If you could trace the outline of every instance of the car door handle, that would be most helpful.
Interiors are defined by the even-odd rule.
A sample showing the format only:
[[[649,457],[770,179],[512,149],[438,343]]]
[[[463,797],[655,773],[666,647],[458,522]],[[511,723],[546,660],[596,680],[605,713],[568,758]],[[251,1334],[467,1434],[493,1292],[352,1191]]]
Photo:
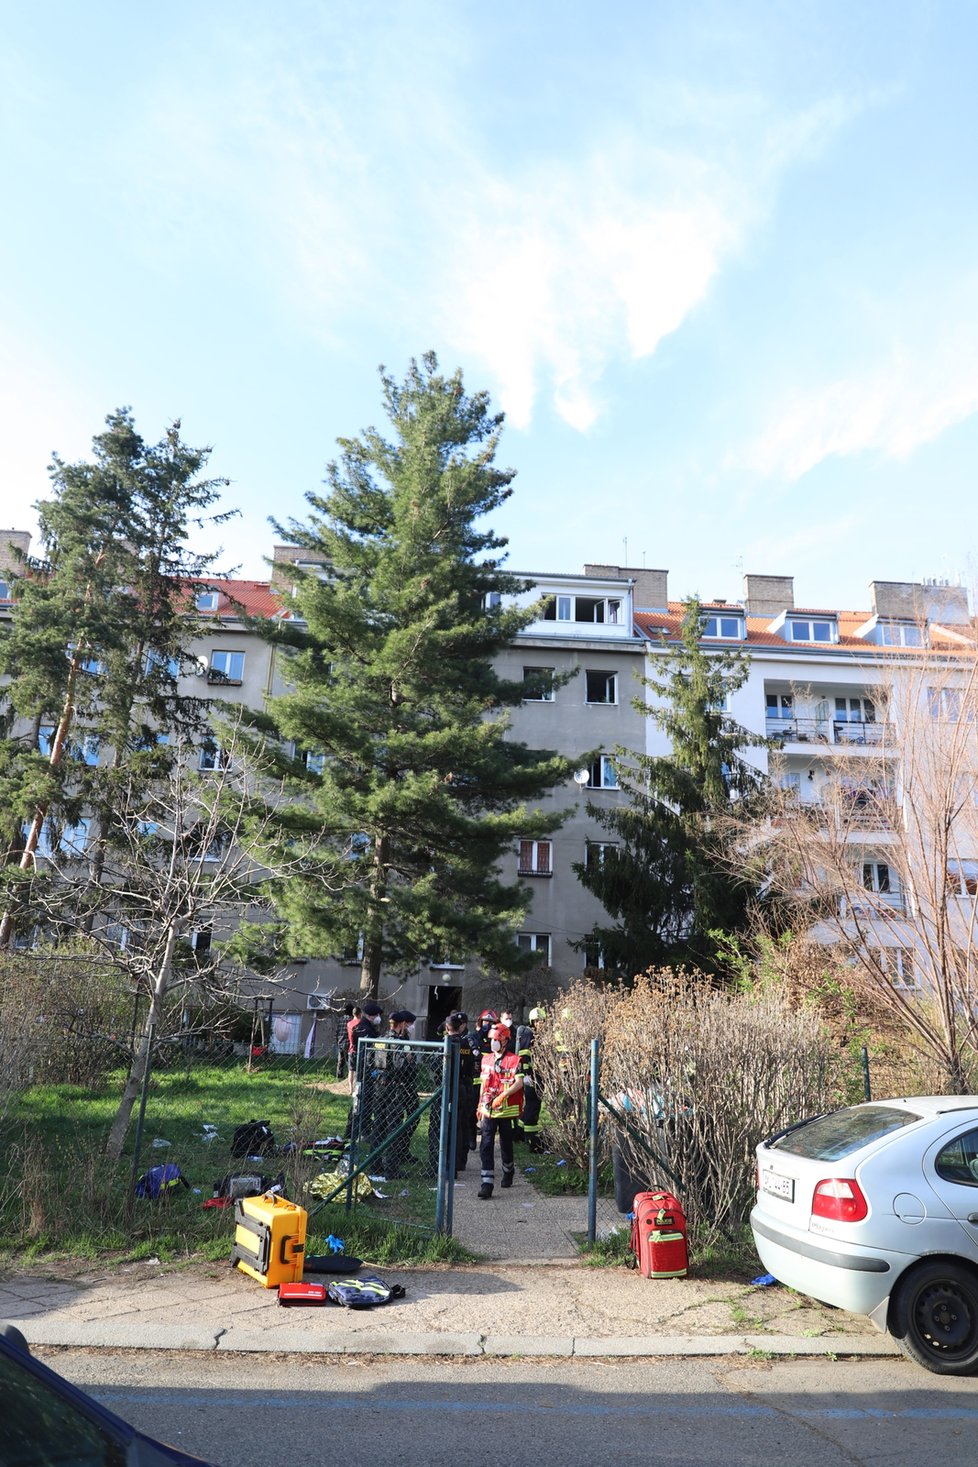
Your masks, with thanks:
[[[978,1225],[978,1213],[972,1213],[967,1216],[967,1221],[972,1224]]]

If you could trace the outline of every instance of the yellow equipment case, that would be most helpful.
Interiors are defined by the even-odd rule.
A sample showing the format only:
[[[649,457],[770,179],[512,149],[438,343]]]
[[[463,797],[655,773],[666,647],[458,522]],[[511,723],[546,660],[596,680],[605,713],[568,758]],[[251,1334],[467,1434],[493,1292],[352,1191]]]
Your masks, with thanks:
[[[301,1282],[303,1274],[307,1220],[306,1210],[281,1196],[272,1193],[238,1199],[235,1204],[235,1233],[230,1262],[268,1288],[274,1288],[283,1283]]]

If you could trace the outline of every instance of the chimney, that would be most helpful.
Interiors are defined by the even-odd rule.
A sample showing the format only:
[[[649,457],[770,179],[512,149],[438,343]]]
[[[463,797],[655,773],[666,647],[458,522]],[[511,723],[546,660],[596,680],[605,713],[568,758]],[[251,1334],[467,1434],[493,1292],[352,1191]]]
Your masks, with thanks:
[[[768,576],[746,574],[744,578],[744,605],[748,615],[760,617],[774,617],[794,607],[793,576]]]
[[[20,567],[20,556],[27,558],[29,553],[31,538],[31,533],[26,531],[0,529],[0,571],[17,571]]]
[[[967,592],[964,587],[951,585],[944,581],[926,581],[919,583],[874,581],[870,583],[873,612],[881,618],[895,618],[929,623],[934,622],[950,626],[967,624],[970,618]]]
[[[668,570],[634,568],[605,564],[584,564],[584,574],[598,578],[615,579],[630,579],[634,582],[633,603],[635,610],[665,610],[668,604]]]

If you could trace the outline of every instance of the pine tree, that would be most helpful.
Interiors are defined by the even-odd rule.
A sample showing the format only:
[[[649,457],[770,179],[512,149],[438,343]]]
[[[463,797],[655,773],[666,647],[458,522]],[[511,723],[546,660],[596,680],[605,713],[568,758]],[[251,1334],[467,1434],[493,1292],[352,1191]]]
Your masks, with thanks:
[[[361,954],[361,992],[376,995],[382,971],[414,972],[422,961],[477,957],[504,972],[521,966],[512,936],[527,906],[524,888],[501,880],[496,863],[520,836],[545,836],[561,818],[525,807],[569,774],[569,761],[508,739],[504,709],[522,697],[524,685],[500,680],[491,661],[537,613],[501,602],[527,586],[501,568],[504,543],[483,521],[509,497],[513,472],[495,467],[502,416],[491,414],[487,394],[466,395],[460,373],[442,377],[430,353],[399,383],[382,371],[383,403],[392,430],[389,440],[371,427],[356,439],[340,440],[341,457],[328,468],[325,495],[309,494],[310,520],[281,532],[324,564],[324,572],[299,571],[295,610],[301,620],[270,633],[291,647],[283,674],[291,689],[269,705],[273,730],[311,756],[298,797],[276,813],[278,849],[265,852],[276,865],[304,850],[303,874],[271,887],[281,947],[291,955]]]
[[[12,584],[13,616],[0,641],[0,674],[6,675],[1,704],[0,802],[6,824],[2,831],[9,899],[0,927],[0,948],[10,941],[14,903],[30,921],[28,899],[44,825],[53,845],[82,818],[91,823],[87,855],[94,871],[88,899],[95,900],[114,787],[122,770],[128,785],[137,766],[147,779],[166,775],[172,755],[158,736],[198,736],[207,725],[207,702],[182,691],[179,678],[194,667],[190,646],[201,625],[186,584],[211,572],[215,556],[190,550],[187,536],[205,522],[225,518],[208,513],[224,481],[199,478],[210,451],[183,445],[176,422],[158,445],[147,445],[136,431],[129,409],[108,416],[105,431],[93,439],[93,461],[68,464],[55,455],[50,470],[53,495],[37,505],[44,558],[23,563]]]
[[[600,951],[607,970],[629,979],[653,966],[688,965],[710,972],[718,968],[719,948],[714,934],[741,931],[753,891],[748,878],[737,875],[729,859],[727,821],[736,803],[740,809],[761,791],[760,772],[743,757],[743,750],[766,742],[735,724],[725,711],[728,696],[744,684],[750,670],[746,658],[736,653],[704,650],[701,644],[703,613],[698,599],[685,602],[678,647],[655,655],[654,670],[640,681],[659,700],[651,704],[637,696],[632,706],[651,719],[669,740],[670,751],[662,756],[638,755],[619,746],[614,752],[619,784],[630,800],[611,810],[588,803],[588,814],[608,831],[613,840],[592,843],[585,862],[574,867],[583,885],[599,898],[617,926],[595,926],[583,947]]]

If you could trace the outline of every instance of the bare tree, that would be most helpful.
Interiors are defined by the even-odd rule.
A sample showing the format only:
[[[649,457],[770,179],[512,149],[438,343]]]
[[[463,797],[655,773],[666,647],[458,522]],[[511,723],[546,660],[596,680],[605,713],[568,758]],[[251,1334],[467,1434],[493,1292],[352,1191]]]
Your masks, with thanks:
[[[947,1091],[966,1094],[973,1080],[978,1036],[978,954],[975,943],[978,914],[978,666],[973,649],[961,638],[959,644],[888,657],[873,693],[876,713],[872,737],[863,744],[837,744],[820,759],[802,788],[772,788],[768,819],[745,834],[745,844],[767,868],[770,892],[787,903],[793,926],[809,940],[834,945],[849,964],[853,985],[877,997],[913,1041],[938,1064]]]

